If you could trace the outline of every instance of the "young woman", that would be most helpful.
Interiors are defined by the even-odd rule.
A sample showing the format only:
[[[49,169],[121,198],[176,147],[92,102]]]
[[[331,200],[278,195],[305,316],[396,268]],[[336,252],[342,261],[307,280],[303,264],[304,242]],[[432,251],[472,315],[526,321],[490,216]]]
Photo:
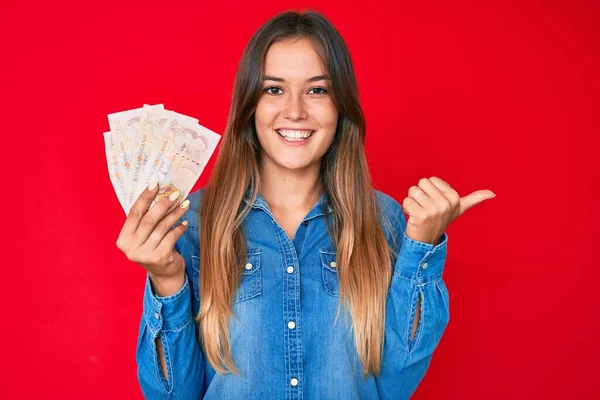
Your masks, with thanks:
[[[462,199],[447,183],[438,178],[421,179],[418,186],[411,187],[402,207],[392,197],[373,189],[364,152],[365,125],[351,59],[342,37],[321,14],[285,12],[266,22],[251,39],[244,52],[236,77],[230,115],[218,157],[208,185],[192,194],[184,202],[174,194],[148,209],[157,189],[151,185],[134,204],[117,241],[119,248],[148,271],[136,355],[139,382],[144,396],[153,399],[405,399],[411,395],[423,377],[449,319],[448,292],[442,277],[447,251],[446,226],[467,209],[493,195],[490,191],[480,191]]]

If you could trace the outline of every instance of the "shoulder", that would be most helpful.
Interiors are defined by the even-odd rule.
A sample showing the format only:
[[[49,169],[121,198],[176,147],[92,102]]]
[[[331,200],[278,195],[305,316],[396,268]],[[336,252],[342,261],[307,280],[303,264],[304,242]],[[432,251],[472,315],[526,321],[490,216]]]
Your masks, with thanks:
[[[374,191],[378,205],[379,205],[381,213],[390,218],[398,217],[402,210],[402,208],[398,201],[390,195],[375,189]]]
[[[181,224],[184,220],[188,222],[188,226],[181,236],[178,239],[175,245],[175,249],[183,256],[186,262],[186,266],[192,265],[192,261],[189,257],[198,257],[199,253],[199,218],[200,204],[204,188],[202,188],[187,194],[189,195],[185,198],[190,201],[190,205],[187,211],[174,223],[172,228]]]
[[[376,198],[380,212],[380,221],[387,239],[391,247],[398,251],[402,235],[405,228],[405,219],[402,207],[398,201],[390,195],[374,189]]]
[[[204,187],[189,193],[186,199],[190,201],[190,205],[187,211],[175,223],[173,227],[177,226],[184,221],[188,221],[188,225],[184,232],[177,240],[173,249],[180,253],[184,260],[186,271],[190,280],[190,288],[194,288],[197,300],[198,298],[196,278],[198,276],[200,264],[200,246],[198,222],[199,218],[200,203]]]
[[[186,199],[190,201],[190,205],[187,211],[183,215],[176,223],[175,225],[177,225],[186,219],[188,222],[188,229],[191,227],[198,227],[199,214],[200,208],[200,204],[204,189],[206,189],[203,187],[189,193]]]

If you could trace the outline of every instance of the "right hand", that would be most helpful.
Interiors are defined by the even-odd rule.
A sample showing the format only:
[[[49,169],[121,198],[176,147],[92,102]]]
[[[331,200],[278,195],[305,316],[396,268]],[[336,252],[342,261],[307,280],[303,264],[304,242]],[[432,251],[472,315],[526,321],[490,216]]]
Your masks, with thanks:
[[[128,259],[140,265],[147,270],[154,283],[183,280],[185,276],[185,262],[183,258],[174,248],[176,242],[186,229],[188,227],[182,223],[170,230],[171,226],[184,215],[189,208],[189,201],[184,209],[179,206],[184,202],[181,196],[171,202],[169,196],[165,196],[150,209],[149,208],[157,193],[158,185],[151,191],[147,187],[135,202],[131,208],[116,243],[117,247],[124,252]]]

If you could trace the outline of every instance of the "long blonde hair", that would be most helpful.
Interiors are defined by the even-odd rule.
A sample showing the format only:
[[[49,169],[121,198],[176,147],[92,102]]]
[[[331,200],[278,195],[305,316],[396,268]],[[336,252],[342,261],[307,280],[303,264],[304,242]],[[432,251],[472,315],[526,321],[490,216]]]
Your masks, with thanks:
[[[331,93],[339,115],[337,129],[333,143],[321,160],[320,179],[333,213],[333,227],[326,225],[335,245],[340,285],[340,300],[336,321],[343,301],[351,313],[356,345],[364,376],[371,372],[378,376],[381,364],[384,334],[386,297],[391,279],[392,270],[389,246],[378,217],[380,213],[368,168],[364,147],[366,128],[353,67],[347,47],[336,29],[319,12],[311,11],[301,13],[287,11],[272,18],[261,26],[246,46],[236,74],[229,117],[215,165],[202,197],[199,220],[200,251],[201,255],[199,285],[201,296],[201,307],[196,319],[199,323],[201,341],[206,357],[216,371],[222,374],[229,372],[240,374],[233,362],[229,340],[229,320],[232,315],[232,302],[242,276],[246,246],[242,223],[250,208],[242,199],[248,187],[252,190],[252,203],[260,190],[259,168],[261,160],[261,151],[254,125],[254,112],[261,94],[265,55],[271,44],[279,40],[302,37],[310,40],[331,77]]]

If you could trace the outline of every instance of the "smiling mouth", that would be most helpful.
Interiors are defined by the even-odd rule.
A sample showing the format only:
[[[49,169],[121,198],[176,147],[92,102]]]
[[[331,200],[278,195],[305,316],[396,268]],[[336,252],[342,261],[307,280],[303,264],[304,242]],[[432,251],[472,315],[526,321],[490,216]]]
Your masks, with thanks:
[[[314,130],[306,131],[298,131],[280,130],[276,130],[277,134],[278,134],[286,140],[289,141],[296,141],[300,142],[306,140],[312,136],[315,132]],[[295,133],[293,132],[302,132],[300,133]]]

